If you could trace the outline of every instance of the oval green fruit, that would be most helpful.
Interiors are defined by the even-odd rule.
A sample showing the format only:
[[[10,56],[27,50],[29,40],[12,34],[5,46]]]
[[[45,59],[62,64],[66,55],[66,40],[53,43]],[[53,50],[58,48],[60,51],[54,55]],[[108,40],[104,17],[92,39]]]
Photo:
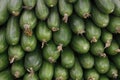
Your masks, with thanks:
[[[23,80],[39,80],[39,78],[37,74],[38,73],[34,73],[32,74],[26,73],[24,76]]]
[[[36,4],[37,0],[23,0],[24,6],[24,8],[30,10],[34,8]]]
[[[120,5],[120,0],[112,0],[115,6],[115,8],[113,12],[114,15],[119,16],[120,16],[120,8],[119,3]]]

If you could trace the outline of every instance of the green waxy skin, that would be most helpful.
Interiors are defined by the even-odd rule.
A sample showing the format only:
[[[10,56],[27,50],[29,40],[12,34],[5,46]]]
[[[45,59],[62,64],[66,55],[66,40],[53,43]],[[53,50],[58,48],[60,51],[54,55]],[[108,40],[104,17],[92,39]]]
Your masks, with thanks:
[[[30,10],[24,10],[20,17],[20,25],[21,29],[23,29],[25,34],[28,36],[32,36],[32,29],[34,29],[37,23],[37,19],[35,15],[34,11]]]
[[[109,80],[109,78],[108,77],[104,75],[100,75],[100,76],[99,80]]]
[[[19,78],[23,76],[25,73],[24,65],[23,64],[22,60],[20,61],[18,61],[12,64],[11,70],[12,76],[13,74],[15,78]]]
[[[61,63],[63,67],[68,68],[72,68],[74,66],[75,60],[74,52],[68,47],[66,47],[66,49],[65,47],[61,53]]]
[[[42,57],[39,49],[38,49],[34,50],[34,51],[27,54],[26,54],[24,62],[24,65],[27,71],[31,73],[38,71],[41,66],[42,62]]]
[[[35,50],[35,49],[37,45],[37,40],[34,34],[32,36],[28,36],[23,33],[21,39],[21,45],[24,51],[30,52]]]
[[[53,64],[50,63],[46,61],[44,61],[41,68],[40,67],[39,74],[38,73],[40,80],[52,80],[54,72],[54,68]]]
[[[8,67],[9,63],[7,52],[2,52],[4,53],[0,54],[0,71],[1,71]]]
[[[66,46],[70,43],[72,36],[72,34],[70,29],[68,25],[62,22],[60,25],[60,27],[59,31],[54,32],[53,35],[53,39],[56,45],[58,45],[58,50],[61,51],[63,49],[61,48]]]
[[[65,0],[70,3],[74,3],[78,0]]]
[[[109,70],[110,66],[110,64],[107,56],[105,57],[95,57],[95,68],[99,73],[104,74]]]
[[[109,23],[107,27],[108,31],[110,31],[112,33],[120,33],[120,18],[116,16],[111,16],[110,19]]]
[[[36,4],[37,0],[23,0],[24,6],[24,8],[30,10],[34,8]]]
[[[23,55],[25,54],[21,46],[19,45],[14,45],[16,46],[11,46],[8,48],[8,52],[10,63],[14,63],[12,62],[20,60],[25,56]]]
[[[8,0],[0,0],[0,25],[4,24],[7,20],[9,15],[7,8]]]
[[[103,28],[107,26],[109,22],[109,15],[107,14],[105,14],[99,11],[96,7],[97,6],[92,6],[92,12],[91,10],[92,19],[97,26],[101,28]]]
[[[53,7],[57,5],[58,0],[44,0],[46,5],[49,7]]]
[[[88,52],[90,48],[90,44],[85,37],[81,36],[74,36],[72,39],[71,43],[71,47],[72,47],[74,51],[78,52],[80,54],[84,54]]]
[[[92,22],[93,21],[88,20],[87,19],[86,24],[85,28],[86,26],[85,31],[86,31],[85,34],[86,37],[91,43],[96,42],[97,42],[101,35],[101,29]]]
[[[38,40],[42,42],[42,47],[41,45],[42,49],[44,47],[44,43],[45,43],[51,40],[52,35],[52,31],[48,28],[45,22],[42,21],[38,23],[36,30],[36,35]]]
[[[120,5],[120,0],[112,0],[113,4],[114,2],[115,8],[113,12],[114,15],[119,16],[120,16],[120,7],[119,3]]]
[[[22,0],[9,0],[8,5],[8,9],[11,14],[15,16],[19,16],[20,13],[22,9]]]
[[[8,44],[11,45],[17,45],[20,39],[20,29],[18,19],[19,18],[13,16],[11,17],[10,17],[7,24],[6,33],[6,39]]]
[[[48,17],[47,22],[48,28],[52,30],[53,31],[58,31],[59,30],[60,20],[59,14],[57,8],[58,7],[53,7],[52,9],[51,7],[50,14]]]
[[[45,5],[44,0],[37,0],[37,2],[35,10],[37,17],[41,20],[46,20],[46,18],[47,18],[49,14],[49,10],[47,6]]]
[[[58,3],[59,9],[59,11],[62,16],[64,16],[63,19],[63,20],[66,24],[68,20],[68,17],[72,14],[73,10],[73,8],[72,4],[71,4],[67,2],[65,1],[67,0],[59,0],[59,5]]]
[[[1,54],[6,50],[8,46],[7,41],[5,36],[6,32],[5,28],[1,28],[0,31],[0,54]]]
[[[75,59],[75,64],[74,65],[70,70],[70,75],[73,80],[81,80],[83,76],[83,71],[81,66],[78,61],[77,56]]]
[[[26,73],[24,76],[23,80],[39,80],[39,78],[37,74],[36,73],[32,74],[30,74]]]
[[[81,17],[84,18],[88,18],[90,15],[91,7],[90,0],[77,0],[77,1],[74,5],[75,12]]]
[[[85,70],[84,74],[85,80],[99,80],[100,75],[99,74],[96,70],[92,68],[93,69],[89,69]]]
[[[76,15],[72,15],[69,20],[70,25],[71,29],[74,33],[79,35],[79,34],[83,35],[81,34],[85,33],[85,24],[83,20],[83,19]]]
[[[54,76],[56,80],[67,80],[68,78],[68,70],[60,65],[56,65],[55,68]]]
[[[113,12],[115,7],[114,2],[113,4],[112,0],[94,0],[96,5],[100,11],[106,14],[109,14]]]
[[[81,55],[80,55],[78,59],[79,59],[79,63],[80,62],[82,67],[86,69],[90,69],[93,68],[94,64],[94,57],[89,53]]]
[[[51,41],[47,43],[48,44],[44,46],[43,51],[43,57],[48,61],[51,63],[55,63],[58,58],[59,58],[60,54],[60,53],[57,49],[57,47],[53,41]]]

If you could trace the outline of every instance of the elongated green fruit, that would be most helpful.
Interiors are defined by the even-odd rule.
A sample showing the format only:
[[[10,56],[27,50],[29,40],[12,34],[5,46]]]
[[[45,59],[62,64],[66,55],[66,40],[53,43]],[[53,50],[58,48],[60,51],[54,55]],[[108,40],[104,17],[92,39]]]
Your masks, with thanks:
[[[7,8],[8,0],[0,0],[0,25],[4,24],[7,20],[9,15]]]
[[[92,6],[92,12],[91,10],[92,19],[97,26],[101,28],[103,28],[107,26],[109,22],[109,15],[107,14],[105,14],[99,11],[96,6]]]
[[[83,20],[83,19],[76,15],[73,15],[71,16],[69,22],[70,20],[69,24],[70,22],[70,26],[73,32],[79,35],[79,34],[83,35],[81,34],[85,33],[85,24]]]
[[[71,46],[73,49],[74,50],[80,54],[84,54],[88,52],[90,48],[90,44],[85,37],[81,36],[74,36],[72,39]]]
[[[68,78],[68,70],[60,65],[57,64],[55,67],[55,69],[54,76],[56,80],[67,80]]]
[[[90,0],[77,0],[77,1],[74,5],[75,12],[81,17],[84,18],[88,18],[90,15],[91,7]]]
[[[66,24],[62,22],[60,25],[60,27],[59,31],[54,32],[53,35],[53,39],[56,45],[58,45],[58,51],[62,51],[62,47],[63,47],[67,46],[70,42],[72,37],[71,31],[68,25],[69,24]],[[64,35],[64,36],[63,37],[63,35]]]
[[[106,14],[109,14],[113,12],[115,7],[114,2],[113,4],[112,0],[94,0],[96,5],[99,9],[101,11]]]
[[[6,33],[6,39],[9,45],[17,45],[20,39],[20,28],[18,20],[18,18],[13,16],[10,18],[9,19],[7,24]]]
[[[50,63],[46,61],[44,61],[41,68],[40,68],[39,72],[39,76],[40,80],[52,80],[54,71],[54,67],[53,64]]]
[[[74,52],[68,47],[67,47],[64,49],[63,50],[61,53],[61,63],[63,67],[68,68],[72,68],[74,66],[75,60]]]
[[[7,29],[3,27],[3,28],[0,29],[0,54],[4,52],[7,48],[8,46],[7,41],[5,36],[6,32],[6,30],[4,29]]]
[[[37,74],[37,73],[30,74],[26,73],[24,76],[23,80],[39,80],[39,78]]]
[[[37,0],[23,0],[24,5],[23,8],[30,10],[34,8],[36,4]]]
[[[104,75],[100,75],[99,80],[109,80],[109,78],[108,77]]]
[[[74,3],[78,0],[65,0],[70,3]]]
[[[43,51],[43,57],[48,61],[51,63],[55,63],[58,58],[59,58],[60,54],[60,53],[57,49],[57,47],[53,41],[51,41],[47,43],[48,44],[44,46]]]
[[[23,33],[21,39],[21,45],[24,51],[30,52],[34,50],[35,50],[35,49],[37,45],[37,40],[34,34],[32,36],[28,36]]]
[[[85,27],[86,34],[85,34],[87,38],[91,43],[96,42],[97,42],[101,35],[101,29],[92,22],[93,21],[88,20],[87,22],[86,20],[86,27],[85,25],[86,29]]]
[[[48,16],[47,23],[49,28],[53,31],[58,31],[59,30],[60,20],[59,14],[57,8],[58,7],[53,7],[52,9],[51,7],[49,18]]]
[[[81,80],[83,77],[83,71],[81,66],[78,61],[77,56],[75,59],[75,64],[74,65],[70,70],[70,75],[73,80]]]
[[[8,48],[8,52],[10,63],[14,63],[12,62],[20,60],[25,56],[23,55],[25,54],[21,46],[19,45],[14,45],[16,46],[11,46]]]
[[[37,23],[37,19],[35,15],[34,11],[28,10],[24,10],[22,14],[21,13],[20,21],[20,25],[21,29],[23,29],[25,34],[28,36],[32,36],[32,29],[34,29]]]
[[[31,74],[36,71],[38,71],[41,66],[42,62],[42,58],[40,52],[40,50],[38,48],[34,51],[29,53],[25,56],[24,65],[27,71],[31,73]]]
[[[1,71],[8,67],[9,63],[7,52],[2,52],[4,53],[0,54],[0,71]]]
[[[66,2],[66,0],[59,0],[59,4],[58,4],[59,6],[59,10],[61,15],[64,16],[63,19],[63,20],[66,24],[68,20],[68,17],[72,14],[73,10],[73,8],[72,4]]]
[[[51,40],[52,35],[52,31],[48,28],[45,22],[42,21],[38,23],[36,30],[36,35],[38,39],[38,40],[42,42],[42,46],[41,47],[43,48],[45,43]]]
[[[45,5],[44,0],[37,0],[37,2],[35,10],[37,16],[40,20],[44,20],[48,17],[49,13],[49,10],[47,6]]]
[[[47,6],[49,7],[53,7],[57,5],[58,0],[44,0]]]
[[[13,74],[15,78],[19,78],[23,76],[25,73],[24,65],[23,64],[22,60],[20,61],[18,61],[12,64],[11,70],[12,76]]]
[[[114,2],[115,8],[115,10],[114,8],[113,14],[117,16],[120,16],[120,8],[119,3],[120,5],[120,0],[112,0],[113,4]]]
[[[9,0],[8,5],[8,9],[9,11],[12,15],[17,16],[19,15],[22,9],[22,0]]]

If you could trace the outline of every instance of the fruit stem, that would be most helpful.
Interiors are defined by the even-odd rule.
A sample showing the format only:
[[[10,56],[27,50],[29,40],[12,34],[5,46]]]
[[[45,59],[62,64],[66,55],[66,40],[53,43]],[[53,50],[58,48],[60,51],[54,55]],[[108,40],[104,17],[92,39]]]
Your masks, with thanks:
[[[55,61],[56,60],[52,59],[52,57],[49,57],[48,59],[50,63],[55,63]]]
[[[95,80],[91,77],[89,78],[87,79],[89,80]]]
[[[104,53],[100,53],[100,57],[106,57],[106,54]]]
[[[66,24],[68,20],[68,14],[64,14],[63,20]]]
[[[116,33],[120,33],[120,30],[119,25],[116,29]]]
[[[89,13],[85,13],[83,16],[84,19],[85,17],[85,19],[91,16]]]
[[[10,60],[10,64],[12,64],[14,62],[15,58],[16,57],[13,57],[8,60]]]
[[[63,50],[62,48],[63,44],[59,44],[59,46],[57,48],[59,52]]]
[[[117,49],[116,52],[120,52],[120,49]]]
[[[34,74],[33,68],[32,67],[26,70],[31,74]]]
[[[80,32],[79,30],[77,34],[79,35],[83,35],[84,32],[85,34],[85,30],[80,30]]]
[[[118,75],[117,73],[112,73],[114,79],[115,79],[119,76]]]
[[[30,6],[22,6],[22,8],[29,10],[30,10],[34,7]]]
[[[109,47],[111,45],[111,41],[107,41],[105,44],[105,48]]]
[[[97,39],[94,37],[93,37],[90,42],[93,43],[93,42],[97,42]]]
[[[52,27],[54,28],[50,29],[54,32],[59,30],[59,28]]]
[[[17,11],[12,11],[12,13],[14,16],[18,16],[20,13]]]
[[[46,42],[46,40],[44,40],[43,39],[41,48],[43,48]]]
[[[32,36],[32,30],[30,29],[30,25],[29,24],[25,24],[24,27],[25,31],[24,29],[24,33],[28,36]]]
[[[17,70],[14,75],[16,77],[14,78],[19,78],[19,72]]]

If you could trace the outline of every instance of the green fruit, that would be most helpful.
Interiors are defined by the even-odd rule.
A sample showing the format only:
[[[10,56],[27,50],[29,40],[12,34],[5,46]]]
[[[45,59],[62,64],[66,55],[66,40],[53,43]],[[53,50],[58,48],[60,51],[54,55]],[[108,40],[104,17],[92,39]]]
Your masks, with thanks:
[[[30,74],[27,73],[23,76],[25,77],[21,80],[39,80],[39,79],[36,73]]]
[[[66,47],[66,49],[65,47],[61,53],[61,63],[63,67],[68,68],[72,68],[74,66],[75,60],[74,52],[68,47]]]
[[[5,70],[1,72],[0,73],[0,80],[14,80],[12,75],[10,71],[11,70],[6,69],[8,70]]]
[[[77,34],[81,34],[81,36],[84,32],[85,34],[85,24],[83,20],[83,19],[76,15],[72,15],[70,18],[70,26],[72,31]]]
[[[23,0],[24,6],[24,8],[30,10],[34,8],[36,4],[37,0]]]
[[[99,80],[109,80],[109,78],[108,77],[104,75],[100,75],[100,76]]]
[[[9,15],[7,8],[8,0],[0,0],[0,25],[4,24],[7,20]]]
[[[60,51],[63,49],[61,48],[66,46],[70,43],[72,36],[72,34],[70,29],[68,25],[62,22],[60,25],[60,27],[59,31],[54,32],[53,35],[53,39],[56,45],[60,45],[58,47],[59,52]]]
[[[32,29],[34,29],[37,23],[37,19],[35,15],[34,11],[30,10],[24,10],[22,14],[21,13],[20,21],[20,25],[21,29],[23,29],[25,34],[28,36],[32,36]]]
[[[94,55],[96,56],[105,57],[106,55],[104,52],[104,45],[101,40],[99,40],[95,43],[92,43],[90,48],[90,52]]]
[[[86,23],[86,24],[85,28],[86,26],[85,30],[86,28],[85,32],[86,30],[85,34],[88,40],[92,43],[93,42],[97,42],[101,35],[101,29],[92,22],[93,21],[88,20]]]
[[[45,22],[42,21],[38,23],[36,30],[36,35],[38,40],[42,42],[42,49],[44,47],[44,43],[45,43],[51,40],[52,35],[52,31],[48,28]]]
[[[0,71],[1,71],[8,67],[9,63],[7,52],[2,52],[4,53],[0,54]],[[1,76],[0,78],[1,80]]]
[[[90,16],[91,6],[90,0],[77,0],[77,1],[74,5],[75,12],[81,17],[84,18],[88,18]]]
[[[86,69],[90,69],[93,68],[94,64],[94,57],[89,53],[85,54],[83,54],[79,56],[79,60],[81,64],[82,67]]]
[[[81,80],[83,76],[83,71],[81,66],[78,61],[77,57],[76,57],[74,66],[70,69],[70,75],[73,80]]]
[[[9,0],[8,5],[8,9],[9,11],[12,15],[17,16],[19,15],[22,9],[22,0]]]
[[[57,8],[58,7],[53,7],[52,9],[51,7],[49,18],[48,16],[47,22],[48,28],[52,30],[53,31],[58,31],[59,30],[60,20],[59,14]]]
[[[0,54],[4,52],[7,48],[8,46],[5,35],[6,34],[6,30],[5,29],[7,28],[0,28]]]
[[[18,18],[13,16],[11,17],[10,17],[7,24],[6,33],[6,39],[9,45],[17,45],[19,41],[20,37],[20,30],[18,20]]]
[[[103,74],[107,72],[109,70],[110,66],[108,57],[107,56],[105,57],[95,57],[95,68],[99,73]]]
[[[74,51],[78,52],[80,54],[84,54],[88,52],[90,47],[90,44],[85,37],[81,36],[75,36],[72,38],[71,47],[72,47]]]
[[[21,39],[21,45],[24,51],[30,52],[34,50],[35,50],[35,49],[37,45],[37,40],[34,34],[32,36],[28,36],[23,33]]]
[[[68,70],[60,65],[56,65],[55,68],[54,76],[55,80],[67,80],[68,78]]]
[[[35,10],[37,18],[41,20],[45,20],[48,16],[49,14],[49,10],[47,6],[45,5],[44,0],[37,0],[37,2]]]
[[[31,73],[36,72],[34,71],[38,71],[41,66],[42,62],[42,57],[39,49],[36,49],[36,50],[27,54],[26,54],[24,62],[24,65],[27,71]]]
[[[16,46],[11,46],[8,48],[8,52],[10,63],[14,63],[12,62],[20,60],[25,56],[23,55],[25,54],[21,46],[19,45],[14,45]]]
[[[53,43],[55,42],[51,41],[47,43],[48,44],[44,46],[43,51],[43,57],[48,61],[51,63],[55,63],[58,58],[59,58],[60,54],[61,53],[57,50],[57,46]]]
[[[114,8],[113,14],[117,16],[120,16],[120,8],[119,3],[120,5],[120,0],[112,0],[113,4],[114,2],[115,8],[115,10]]]
[[[107,30],[103,29],[102,32],[101,36],[101,40],[105,43],[105,48],[109,47],[111,44],[111,40],[112,42],[113,37],[112,33],[108,32]]]
[[[65,0],[70,3],[74,3],[78,0]]]
[[[50,63],[46,61],[44,61],[41,68],[40,68],[39,72],[39,76],[40,80],[52,80],[53,75],[54,71],[54,67],[53,64]]]
[[[112,33],[120,33],[120,17],[112,16],[111,15],[110,21],[107,27],[108,30]]]
[[[106,14],[109,14],[113,12],[115,7],[114,2],[113,4],[112,0],[94,0],[96,5],[100,11],[101,11]]]
[[[25,71],[24,66],[22,61],[18,61],[14,63],[13,63],[11,67],[11,71],[12,75],[14,75],[15,78],[19,78],[23,76],[25,73]]]
[[[106,49],[106,53],[110,55],[115,55],[120,52],[119,45],[118,44],[114,39],[111,43],[111,45],[107,48]]]
[[[99,76],[100,77],[98,72],[94,69],[88,69],[86,70],[85,70],[84,74],[85,80],[99,80]]]
[[[58,0],[44,0],[47,6],[49,7],[53,7],[57,5]]]
[[[68,17],[72,14],[73,10],[73,8],[72,4],[66,2],[66,0],[59,0],[58,4],[59,2],[58,7],[59,5],[59,11],[62,16],[64,16],[63,19],[63,20],[66,24],[68,20]]]
[[[97,6],[92,6],[92,12],[91,10],[92,19],[97,26],[101,28],[103,28],[107,26],[109,22],[109,15],[107,14],[105,14],[99,11],[96,7]]]

